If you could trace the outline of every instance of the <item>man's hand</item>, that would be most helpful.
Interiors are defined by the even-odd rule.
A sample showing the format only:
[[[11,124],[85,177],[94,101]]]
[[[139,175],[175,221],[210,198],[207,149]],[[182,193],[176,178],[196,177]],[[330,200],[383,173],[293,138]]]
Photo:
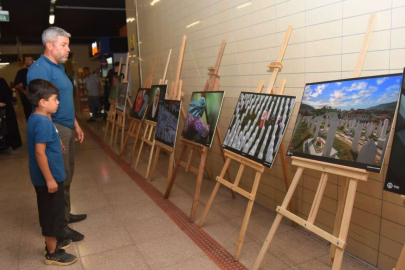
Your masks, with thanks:
[[[84,139],[84,134],[82,130],[78,124],[75,127],[75,141],[80,141],[78,142],[82,143]]]
[[[60,140],[62,149],[62,150],[63,155],[66,151],[66,148],[62,141],[63,140]]]
[[[50,193],[55,193],[58,189],[58,185],[54,179],[51,181],[47,182],[47,186],[49,194]]]
[[[0,102],[0,107],[5,107],[7,105],[4,103]]]

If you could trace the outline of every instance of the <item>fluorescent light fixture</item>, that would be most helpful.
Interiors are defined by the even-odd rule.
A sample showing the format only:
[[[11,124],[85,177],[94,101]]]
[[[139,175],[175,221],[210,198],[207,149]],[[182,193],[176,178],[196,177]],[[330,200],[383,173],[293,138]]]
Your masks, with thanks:
[[[235,8],[240,9],[241,9],[245,7],[249,6],[253,3],[251,2],[247,2],[245,3],[240,5]]]
[[[6,63],[0,63],[0,67],[1,66],[9,65],[9,62],[4,62]]]
[[[56,3],[56,0],[51,0],[51,3]]]
[[[54,24],[55,19],[55,15],[54,14],[50,14],[49,19],[49,24]]]
[[[194,22],[186,26],[188,28],[189,28],[196,25],[200,23],[200,21],[195,21],[197,22]]]
[[[153,6],[157,3],[161,1],[162,0],[154,0],[149,4],[152,6]]]
[[[142,41],[140,41],[139,44],[142,44]]]
[[[135,19],[134,17],[130,17],[126,19],[127,24],[128,22],[132,22],[136,20]]]

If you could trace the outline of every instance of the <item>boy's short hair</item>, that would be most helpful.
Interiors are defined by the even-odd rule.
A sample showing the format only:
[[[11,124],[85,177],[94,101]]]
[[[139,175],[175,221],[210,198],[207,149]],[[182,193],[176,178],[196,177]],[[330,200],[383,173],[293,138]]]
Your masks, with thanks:
[[[27,96],[30,102],[34,107],[38,107],[38,104],[41,99],[47,100],[53,95],[59,95],[59,92],[56,86],[52,83],[48,81],[41,79],[35,79],[31,81],[30,82],[28,86],[27,95]]]

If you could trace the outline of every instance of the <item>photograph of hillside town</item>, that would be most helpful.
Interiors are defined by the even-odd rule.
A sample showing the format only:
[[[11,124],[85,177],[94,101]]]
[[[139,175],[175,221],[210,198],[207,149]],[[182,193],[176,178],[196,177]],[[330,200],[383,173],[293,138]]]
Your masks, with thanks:
[[[387,146],[397,106],[402,78],[402,74],[389,75],[329,82],[307,84],[305,90],[287,155],[294,155],[364,169],[375,172],[380,172]]]

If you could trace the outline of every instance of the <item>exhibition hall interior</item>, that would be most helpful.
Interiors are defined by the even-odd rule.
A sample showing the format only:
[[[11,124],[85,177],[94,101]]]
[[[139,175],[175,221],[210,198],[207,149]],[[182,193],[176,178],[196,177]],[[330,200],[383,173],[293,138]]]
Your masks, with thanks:
[[[89,270],[183,270],[228,269],[311,270],[405,270],[405,0],[18,0],[1,0],[0,5],[0,270],[78,269]]]

